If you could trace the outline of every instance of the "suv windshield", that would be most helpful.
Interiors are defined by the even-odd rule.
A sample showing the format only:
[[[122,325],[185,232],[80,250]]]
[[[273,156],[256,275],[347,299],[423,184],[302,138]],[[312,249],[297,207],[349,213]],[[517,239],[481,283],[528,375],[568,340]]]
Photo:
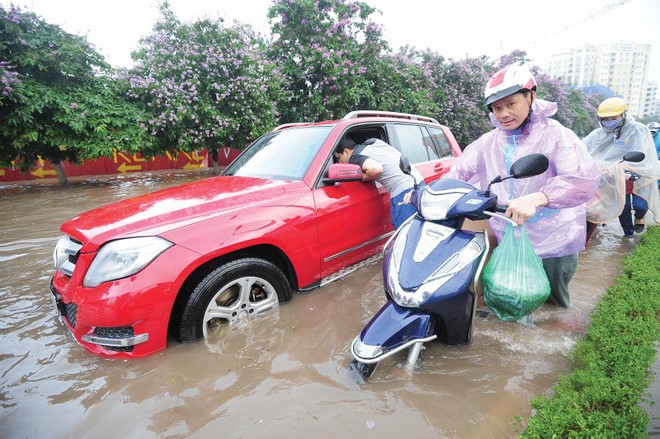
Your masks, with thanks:
[[[329,126],[315,127],[290,128],[265,134],[248,147],[225,171],[223,175],[245,176],[281,180],[301,180],[333,127]]]

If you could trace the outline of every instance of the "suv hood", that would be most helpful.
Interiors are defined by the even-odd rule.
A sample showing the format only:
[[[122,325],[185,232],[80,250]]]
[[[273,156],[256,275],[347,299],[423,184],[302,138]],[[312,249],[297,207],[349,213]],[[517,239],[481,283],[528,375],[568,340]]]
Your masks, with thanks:
[[[302,181],[284,181],[232,176],[219,176],[169,188],[113,203],[85,212],[66,221],[60,228],[62,232],[83,243],[82,253],[95,251],[107,241],[131,236],[155,236],[174,229],[248,207],[274,201],[287,194],[310,190]]]

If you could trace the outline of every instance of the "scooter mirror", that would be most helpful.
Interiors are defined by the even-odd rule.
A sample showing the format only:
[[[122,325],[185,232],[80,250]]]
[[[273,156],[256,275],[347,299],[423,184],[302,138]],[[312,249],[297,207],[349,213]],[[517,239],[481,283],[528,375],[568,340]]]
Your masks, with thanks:
[[[412,167],[409,160],[405,155],[401,155],[400,160],[399,166],[400,168],[404,174],[411,175],[412,171]]]
[[[623,156],[623,161],[632,162],[640,162],[644,160],[646,155],[642,152],[638,151],[632,151],[627,153]]]
[[[400,158],[399,166],[402,171],[404,174],[412,176],[414,184],[413,183],[413,188],[416,192],[419,186],[419,182],[418,182],[416,177],[412,173],[412,166],[409,160],[406,156],[402,154]]]
[[[549,168],[549,159],[543,154],[536,153],[534,154],[530,154],[520,158],[513,163],[510,169],[510,176],[517,179],[530,177],[544,173]]]

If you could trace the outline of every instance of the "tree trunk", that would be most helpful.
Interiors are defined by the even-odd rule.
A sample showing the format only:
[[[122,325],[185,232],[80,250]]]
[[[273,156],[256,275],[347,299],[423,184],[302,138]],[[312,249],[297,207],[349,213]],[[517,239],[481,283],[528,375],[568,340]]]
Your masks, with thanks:
[[[57,177],[61,188],[62,187],[67,187],[69,186],[67,177],[63,170],[62,163],[60,162],[54,162],[53,165],[56,171]]]
[[[215,148],[211,150],[212,159],[213,163],[214,175],[219,175],[219,168],[218,159],[219,157],[217,148]]]

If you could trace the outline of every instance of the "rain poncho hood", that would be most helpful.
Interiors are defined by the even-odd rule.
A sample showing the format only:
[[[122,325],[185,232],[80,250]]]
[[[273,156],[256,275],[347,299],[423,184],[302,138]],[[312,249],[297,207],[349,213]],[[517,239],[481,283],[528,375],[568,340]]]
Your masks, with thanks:
[[[633,182],[633,192],[646,200],[650,209],[645,218],[646,222],[651,224],[660,222],[660,197],[658,192],[657,182],[660,177],[660,164],[653,139],[647,126],[635,121],[632,115],[627,114],[622,126],[612,131],[602,127],[591,132],[584,140],[591,155],[597,161],[603,172],[600,186],[596,195],[588,204],[589,210],[589,219],[595,222],[607,222],[619,216],[622,212],[625,192],[625,183],[624,170],[629,170],[640,175],[639,179]],[[627,162],[620,162],[624,155],[632,151],[642,151],[645,155],[645,159],[639,163]]]
[[[599,181],[600,171],[584,145],[576,135],[557,121],[549,118],[557,112],[557,104],[535,98],[529,120],[523,127],[513,131],[504,130],[491,113],[491,121],[496,128],[467,146],[458,162],[446,176],[469,182],[484,191],[493,177],[508,175],[510,166],[516,159],[532,153],[543,153],[549,158],[550,166],[544,174],[524,179],[511,179],[492,185],[491,192],[498,196],[498,202],[503,205],[507,200],[542,191],[548,201],[548,206],[538,209],[536,215],[525,223],[525,228],[537,255],[542,258],[559,257],[577,253],[584,248],[586,237],[585,203],[594,195]],[[502,238],[506,225],[503,220],[491,219],[490,225],[498,240]]]

